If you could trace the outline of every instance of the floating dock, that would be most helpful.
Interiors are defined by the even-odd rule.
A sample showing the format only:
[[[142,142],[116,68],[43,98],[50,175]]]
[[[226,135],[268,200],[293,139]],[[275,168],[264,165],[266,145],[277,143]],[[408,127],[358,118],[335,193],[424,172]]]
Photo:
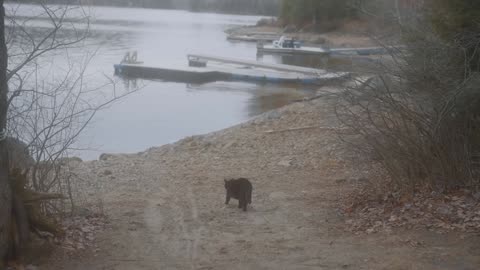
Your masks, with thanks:
[[[190,66],[183,68],[150,67],[142,64],[137,64],[123,63],[114,65],[116,75],[134,78],[159,79],[165,81],[200,84],[218,81],[242,81],[260,83],[301,84],[319,84],[331,80],[340,79],[348,75],[348,73],[330,73],[323,70],[294,66],[278,64],[272,64],[255,61],[251,61],[232,58],[207,55],[193,55],[188,55]],[[208,67],[206,67],[208,61]]]
[[[319,75],[327,73],[325,70],[297,66],[281,64],[269,63],[262,62],[251,60],[246,60],[228,57],[222,57],[204,54],[189,54],[187,57],[189,60],[194,59],[202,61],[212,61],[221,63],[238,65],[244,68],[257,68],[287,72],[306,74],[313,75]]]
[[[276,47],[273,44],[265,45],[261,43],[257,43],[257,53],[260,54],[286,54],[309,55],[327,55],[331,53],[328,49],[324,49],[319,47],[309,47],[289,48]]]
[[[400,49],[403,47],[375,47],[353,48],[331,48],[309,47],[289,48],[285,48],[277,47],[273,45],[263,45],[262,43],[258,43],[257,48],[257,54],[284,54],[307,55],[317,55],[321,56],[326,55],[357,55],[361,56],[378,55],[383,55],[387,54],[392,51]]]

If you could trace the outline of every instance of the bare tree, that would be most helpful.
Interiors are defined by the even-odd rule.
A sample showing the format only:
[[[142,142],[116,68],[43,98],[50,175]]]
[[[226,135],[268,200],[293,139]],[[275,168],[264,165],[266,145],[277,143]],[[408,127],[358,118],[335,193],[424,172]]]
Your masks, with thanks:
[[[84,45],[89,33],[89,14],[80,6],[49,6],[41,3],[33,9],[34,15],[24,16],[17,16],[18,6],[14,6],[2,22],[1,45],[0,50],[2,64],[0,82],[0,117],[1,131],[8,127],[8,135],[25,142],[34,162],[29,174],[18,171],[20,164],[8,164],[7,159],[8,153],[4,143],[0,142],[1,165],[0,178],[0,192],[5,192],[5,203],[0,205],[0,214],[6,217],[5,226],[12,224],[8,215],[11,211],[11,194],[23,194],[13,211],[14,215],[26,211],[29,216],[30,227],[47,230],[54,233],[58,231],[50,220],[38,217],[45,214],[58,213],[65,209],[64,204],[52,202],[52,199],[62,198],[64,194],[71,194],[69,189],[71,176],[66,173],[62,164],[63,158],[67,157],[79,136],[99,110],[137,90],[131,89],[121,92],[117,91],[114,81],[106,76],[104,82],[94,86],[85,79],[86,68],[94,55],[87,52],[81,59],[75,59],[66,66],[60,76],[56,73],[54,77],[47,76],[44,68],[47,58],[53,58],[60,54],[63,59],[68,58],[68,49]],[[2,248],[10,246],[3,234],[10,230],[0,230],[0,243]],[[14,177],[13,191],[7,179],[9,170]],[[26,219],[14,221],[17,227],[25,226]],[[39,29],[33,27],[33,22],[40,21],[45,25]],[[0,257],[5,252],[0,248]],[[30,206],[25,208],[27,200]],[[3,25],[4,20],[8,26]]]
[[[9,183],[8,170],[9,166],[8,161],[8,153],[6,143],[7,106],[8,83],[7,82],[7,49],[5,39],[5,11],[3,5],[5,1],[1,0],[0,3],[0,216],[2,217],[0,220],[0,268],[3,268],[3,258],[6,254],[8,246],[8,241],[10,228],[11,202],[11,191]]]
[[[420,187],[427,187],[441,191],[461,187],[474,189],[479,187],[479,171],[474,159],[479,150],[478,129],[479,102],[478,85],[480,78],[478,73],[471,70],[471,59],[467,53],[468,49],[463,44],[446,42],[436,35],[429,24],[421,18],[413,18],[418,21],[402,22],[401,30],[406,47],[396,50],[390,50],[390,61],[379,64],[370,79],[346,90],[340,97],[337,108],[337,115],[343,123],[355,131],[355,136],[345,136],[344,138],[365,153],[373,155],[383,166],[399,189],[410,191]],[[466,37],[474,44],[480,44],[478,35]]]

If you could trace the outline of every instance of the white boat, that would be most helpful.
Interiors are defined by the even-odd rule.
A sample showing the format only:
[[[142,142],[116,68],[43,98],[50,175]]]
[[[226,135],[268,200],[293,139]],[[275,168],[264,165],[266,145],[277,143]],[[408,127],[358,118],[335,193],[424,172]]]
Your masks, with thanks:
[[[273,46],[276,48],[300,48],[301,46],[301,42],[297,41],[293,38],[288,38],[284,36],[281,36],[280,39],[276,40],[273,41]]]
[[[304,47],[301,42],[294,39],[295,38],[290,38],[283,36],[280,39],[273,41],[273,43],[269,45],[265,45],[260,42],[257,45],[257,52],[260,54],[270,53],[291,54],[319,54],[321,55],[330,53],[329,51],[319,47]]]

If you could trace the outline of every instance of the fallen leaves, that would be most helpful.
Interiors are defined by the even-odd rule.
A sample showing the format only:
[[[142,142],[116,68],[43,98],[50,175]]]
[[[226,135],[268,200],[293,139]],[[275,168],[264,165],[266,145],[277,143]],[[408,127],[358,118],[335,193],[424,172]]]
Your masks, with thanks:
[[[65,237],[62,239],[55,239],[54,241],[63,249],[68,253],[72,252],[82,251],[88,249],[93,250],[93,251],[97,250],[96,245],[96,238],[97,234],[105,228],[108,222],[105,216],[99,215],[91,215],[93,216],[81,217],[75,217],[64,220],[62,225],[66,233]]]
[[[366,196],[357,194],[353,197],[353,201],[347,204],[344,208],[344,214],[347,218],[346,223],[346,230],[356,233],[363,233],[370,234],[391,229],[400,227],[411,228],[424,228],[441,233],[452,231],[480,233],[480,197],[466,190],[462,190],[451,194],[440,194],[429,192],[418,192],[407,199],[395,199],[399,197],[390,194],[380,199],[372,199],[371,196]],[[421,243],[416,243],[412,242],[411,245],[416,246],[421,246]]]

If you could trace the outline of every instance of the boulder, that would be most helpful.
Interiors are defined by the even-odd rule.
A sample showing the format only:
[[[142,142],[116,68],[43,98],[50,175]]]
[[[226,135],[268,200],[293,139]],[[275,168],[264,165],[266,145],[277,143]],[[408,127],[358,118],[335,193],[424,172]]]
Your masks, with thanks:
[[[102,161],[106,161],[113,158],[114,156],[115,155],[104,153],[100,155],[99,160]]]

